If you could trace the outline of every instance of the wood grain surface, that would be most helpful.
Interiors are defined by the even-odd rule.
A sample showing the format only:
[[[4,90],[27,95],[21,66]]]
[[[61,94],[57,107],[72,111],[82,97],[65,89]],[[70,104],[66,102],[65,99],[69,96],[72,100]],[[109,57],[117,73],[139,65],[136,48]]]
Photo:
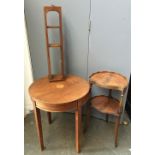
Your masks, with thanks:
[[[56,105],[61,104],[65,104],[81,99],[86,95],[87,95],[90,89],[90,86],[88,82],[79,76],[69,75],[63,80],[65,81],[59,81],[50,83],[47,77],[44,77],[38,80],[37,80],[30,86],[29,91],[31,97],[34,101],[38,102],[51,104]]]
[[[107,96],[102,95],[100,96],[96,96],[93,98],[92,98],[91,102],[91,106],[97,110],[103,113],[110,114],[117,116],[119,115],[119,109],[120,111],[119,102],[117,99],[111,98]]]
[[[127,86],[128,85],[128,81],[126,77],[120,74],[115,72],[105,71],[100,71],[102,72],[97,72],[92,74],[90,77],[90,82],[100,87],[110,89],[123,91]]]

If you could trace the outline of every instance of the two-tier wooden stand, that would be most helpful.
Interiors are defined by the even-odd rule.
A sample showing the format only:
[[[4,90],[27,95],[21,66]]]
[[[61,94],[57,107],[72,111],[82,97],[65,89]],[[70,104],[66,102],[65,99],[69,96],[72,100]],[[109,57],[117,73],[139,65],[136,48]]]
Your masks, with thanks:
[[[123,97],[127,88],[128,84],[128,82],[127,78],[120,74],[115,72],[105,71],[101,71],[103,72],[97,72],[92,74],[89,79],[90,80],[91,88],[94,84],[95,85],[101,88],[107,89],[109,90],[109,94],[108,96],[104,95],[101,95],[92,97],[89,108],[88,107],[87,118],[87,125],[86,129],[87,129],[89,125],[91,108],[93,108],[102,113],[105,113],[107,122],[108,122],[108,116],[111,115],[115,116],[116,117],[115,130],[115,148],[118,144],[118,130],[120,122],[120,117],[122,113],[123,107],[122,100],[123,102]],[[120,99],[117,99],[112,96],[112,90],[116,90],[120,92]]]

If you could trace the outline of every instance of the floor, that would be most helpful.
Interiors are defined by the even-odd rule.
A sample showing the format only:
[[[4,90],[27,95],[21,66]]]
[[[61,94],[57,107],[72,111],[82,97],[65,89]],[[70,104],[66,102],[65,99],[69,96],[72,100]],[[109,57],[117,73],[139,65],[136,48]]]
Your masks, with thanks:
[[[25,146],[24,153],[26,155],[75,155],[79,154],[75,152],[74,119],[74,114],[70,113],[52,113],[53,121],[49,126],[46,115],[47,116],[45,112],[42,112],[42,120],[44,139],[44,143],[46,147],[46,148],[42,153],[40,150],[38,139],[35,126],[33,113],[28,115],[25,119],[25,126],[24,130],[25,134],[24,135],[25,139],[24,142]],[[130,150],[131,146],[131,126],[130,124],[126,125],[121,125],[119,129],[119,143],[117,148],[114,147],[114,123],[108,123],[108,125],[105,121],[97,119],[93,117],[91,119],[90,127],[86,133],[84,135],[82,132],[81,141],[81,151],[80,155],[116,155],[129,155],[131,154]],[[83,123],[85,119],[83,116]]]

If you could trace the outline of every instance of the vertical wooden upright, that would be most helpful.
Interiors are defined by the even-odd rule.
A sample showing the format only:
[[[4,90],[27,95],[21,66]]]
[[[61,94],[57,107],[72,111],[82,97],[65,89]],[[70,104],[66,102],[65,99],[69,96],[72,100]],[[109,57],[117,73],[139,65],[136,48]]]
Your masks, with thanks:
[[[75,134],[76,146],[76,150],[79,154],[80,150],[80,143],[81,129],[81,113],[82,115],[81,110],[82,110],[80,106],[79,106],[77,102],[77,109],[75,111]]]
[[[46,42],[47,55],[48,67],[48,77],[50,82],[55,81],[60,81],[64,79],[64,53],[63,42],[62,25],[62,16],[61,7],[57,6],[45,6],[44,9],[45,28]],[[61,55],[60,58],[60,73],[56,75],[52,74],[52,69],[51,65],[50,52],[49,48],[60,48]],[[51,43],[50,45],[49,41],[48,30],[49,28],[54,29],[52,28],[57,29],[59,29],[60,42],[58,43]],[[48,12],[51,12],[49,11],[53,11],[58,13],[59,17],[59,25],[48,25],[47,22],[47,16]]]
[[[38,136],[41,150],[42,152],[45,148],[43,140],[43,136],[42,127],[41,118],[40,109],[37,108],[36,105],[35,101],[33,101],[34,112],[35,120],[37,131]]]
[[[47,112],[48,122],[50,125],[52,123],[51,114],[51,112]]]

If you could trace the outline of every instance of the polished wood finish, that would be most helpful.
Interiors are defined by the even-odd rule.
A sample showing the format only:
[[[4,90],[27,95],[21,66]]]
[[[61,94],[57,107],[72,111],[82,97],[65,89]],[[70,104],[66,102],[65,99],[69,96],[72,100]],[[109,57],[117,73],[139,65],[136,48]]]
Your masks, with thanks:
[[[80,143],[81,129],[81,114],[82,116],[81,111],[81,107],[78,106],[76,111],[75,112],[75,132],[76,146],[76,150],[79,154],[80,150]]]
[[[72,110],[75,110],[75,137],[76,151],[80,153],[80,143],[81,123],[81,109],[82,107],[90,97],[90,86],[88,82],[79,76],[69,75],[65,77],[64,81],[50,82],[49,83],[48,78],[47,76],[37,80],[29,87],[29,93],[32,99],[35,103],[34,108],[36,112],[35,113],[35,117],[37,124],[37,128],[39,139],[39,141],[41,145],[41,149],[44,149],[42,132],[41,126],[40,115],[38,111],[40,109],[48,112],[47,114],[49,123],[51,123],[51,116],[50,112],[64,112]]]
[[[49,112],[47,112],[48,122],[50,125],[52,122],[51,113]]]
[[[38,105],[42,103],[45,105],[50,106],[56,106],[65,105],[72,102],[76,101],[80,99],[80,100],[88,94],[90,87],[87,81],[82,78],[78,76],[70,75],[69,75],[62,81],[49,83],[47,76],[35,81],[29,88],[29,92],[33,100],[34,100],[38,103],[35,103]]]
[[[118,143],[118,130],[120,122],[120,117],[122,113],[123,107],[122,100],[123,102],[123,97],[127,88],[128,84],[128,81],[126,77],[120,74],[115,72],[105,71],[100,71],[102,72],[97,72],[92,74],[90,77],[90,81],[91,85],[95,85],[102,88],[109,89],[109,95],[107,96],[103,95],[97,96],[92,97],[91,101],[90,106],[87,112],[87,127],[88,129],[90,118],[89,119],[90,115],[91,108],[93,108],[105,114],[106,114],[106,120],[108,123],[108,116],[111,115],[115,116],[116,117],[115,128],[115,147],[117,147]],[[119,100],[112,97],[112,90],[116,90],[120,91],[120,98]]]
[[[92,74],[90,77],[90,82],[102,88],[110,89],[114,90],[118,90],[123,91],[125,87],[126,88],[128,84],[128,81],[126,77],[120,74],[115,72],[105,71],[100,71],[102,72],[97,72]]]
[[[48,67],[48,78],[50,82],[57,81],[65,80],[64,79],[64,52],[63,41],[62,24],[62,16],[61,7],[52,5],[53,6],[45,6],[44,9],[44,14],[45,24],[45,28],[46,44],[47,53]],[[61,63],[60,72],[58,75],[54,75],[52,74],[51,65],[50,52],[49,48],[52,48],[50,47],[55,48],[60,48],[61,55],[60,62]],[[48,31],[49,28],[59,29],[60,39],[60,43],[55,43],[49,44],[49,40]],[[56,26],[52,25],[54,26],[50,25],[47,25],[47,16],[48,12],[51,12],[49,11],[53,11],[58,13],[59,17],[59,25]]]
[[[33,100],[34,113],[36,125],[37,131],[38,136],[41,150],[42,152],[45,148],[43,140],[42,126],[41,121],[40,109],[36,108],[35,103]]]
[[[96,96],[92,98],[91,102],[91,106],[97,110],[103,113],[110,114],[115,116],[119,116],[119,110],[120,112],[119,108],[120,109],[119,105],[119,101],[118,100],[114,98],[110,98],[107,96],[102,95],[100,96]]]

